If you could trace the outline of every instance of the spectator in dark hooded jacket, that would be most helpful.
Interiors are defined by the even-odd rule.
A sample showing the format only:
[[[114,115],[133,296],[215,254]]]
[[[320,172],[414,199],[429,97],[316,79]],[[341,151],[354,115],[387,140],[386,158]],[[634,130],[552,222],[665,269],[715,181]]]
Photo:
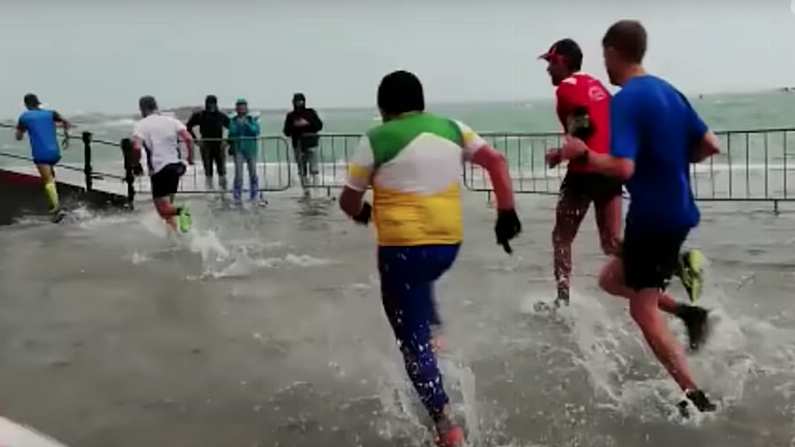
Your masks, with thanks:
[[[307,175],[311,173],[313,177],[319,173],[316,149],[319,143],[318,133],[322,130],[323,124],[315,110],[306,106],[306,99],[303,93],[296,93],[293,98],[293,110],[286,115],[283,132],[285,136],[291,137],[296,161],[303,185],[307,185]]]

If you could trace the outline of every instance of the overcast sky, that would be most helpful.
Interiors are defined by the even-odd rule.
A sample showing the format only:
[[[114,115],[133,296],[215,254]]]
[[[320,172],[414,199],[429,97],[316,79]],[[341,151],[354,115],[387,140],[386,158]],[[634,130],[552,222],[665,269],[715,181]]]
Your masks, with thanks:
[[[378,80],[389,71],[401,68],[416,72],[425,83],[429,102],[512,100],[552,97],[544,64],[534,59],[556,39],[569,36],[579,41],[585,50],[585,69],[605,79],[599,41],[610,24],[621,17],[642,19],[651,34],[647,67],[690,93],[755,90],[795,84],[795,17],[789,0],[655,0],[493,0],[354,0],[259,1],[249,0],[188,1],[182,0],[0,0],[0,116],[11,117],[21,110],[21,98],[26,91],[36,91],[48,105],[69,112],[134,112],[140,94],[155,94],[163,107],[201,103],[206,93],[216,93],[224,106],[245,95],[256,108],[286,108],[294,91],[306,91],[310,103],[319,107],[373,105]]]

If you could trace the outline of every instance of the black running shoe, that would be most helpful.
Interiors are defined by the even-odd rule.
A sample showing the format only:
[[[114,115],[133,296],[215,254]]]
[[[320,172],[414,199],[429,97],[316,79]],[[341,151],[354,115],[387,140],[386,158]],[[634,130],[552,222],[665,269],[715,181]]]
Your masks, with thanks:
[[[62,222],[66,216],[66,213],[61,209],[59,208],[51,212],[51,222],[56,224]]]
[[[556,308],[568,307],[570,302],[570,294],[569,289],[565,288],[559,288],[558,291],[557,297],[554,302]]]
[[[688,333],[689,341],[689,346],[692,351],[698,351],[704,344],[709,334],[708,321],[708,311],[700,307],[686,305],[682,305],[677,312],[677,316],[684,322]]]
[[[713,412],[717,410],[717,406],[709,400],[704,392],[700,390],[691,390],[686,393],[686,396],[700,412]]]

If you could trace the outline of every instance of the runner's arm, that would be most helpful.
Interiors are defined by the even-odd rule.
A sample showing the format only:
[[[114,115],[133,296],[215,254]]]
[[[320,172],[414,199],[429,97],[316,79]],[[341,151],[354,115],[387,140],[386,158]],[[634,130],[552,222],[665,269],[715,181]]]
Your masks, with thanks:
[[[635,168],[635,159],[637,155],[639,143],[639,126],[636,120],[639,115],[637,104],[633,97],[617,95],[610,103],[610,154],[602,154],[591,151],[581,139],[571,136],[566,136],[564,145],[561,151],[562,159],[567,160],[573,160],[586,165],[596,172],[626,182],[633,176]]]
[[[24,137],[26,130],[27,130],[25,125],[20,119],[17,124],[15,132],[15,138],[17,141],[21,141]]]
[[[708,127],[698,114],[684,95],[680,93],[683,100],[687,106],[688,116],[688,124],[689,130],[693,144],[690,155],[690,161],[693,163],[700,163],[708,158],[718,154],[720,151],[720,144],[717,137]]]
[[[627,156],[619,156],[608,154],[603,154],[591,151],[581,139],[575,137],[567,136],[565,140],[566,142],[561,150],[561,155],[564,160],[577,161],[584,163],[594,171],[610,177],[614,177],[624,182],[630,179],[634,173],[635,167],[634,158]]]
[[[133,158],[136,163],[139,163],[141,159],[143,150],[143,142],[142,138],[136,135],[133,135],[132,142],[132,152]]]
[[[456,122],[462,134],[463,148],[463,156],[464,160],[469,161],[483,168],[488,172],[497,200],[498,210],[513,210],[515,206],[512,187],[512,183],[507,162],[503,154],[497,151],[489,145],[486,141],[469,127],[460,122]]]
[[[503,154],[495,150],[481,137],[470,128],[460,122],[456,122],[461,132],[462,139],[463,159],[471,161],[487,170],[497,199],[497,219],[495,227],[495,233],[497,244],[501,245],[507,254],[512,254],[513,250],[509,242],[521,232],[521,223],[515,211],[515,206],[512,188],[512,182],[507,162]]]
[[[486,144],[475,151],[471,156],[471,162],[487,170],[497,199],[498,210],[510,210],[515,208],[511,179],[507,163],[503,154],[497,151],[490,146]]]
[[[347,185],[346,185],[341,193],[339,203],[342,210],[346,215],[355,220],[361,213],[365,205],[364,198],[366,191],[359,191]]]
[[[720,145],[717,136],[711,131],[707,131],[699,142],[691,155],[691,163],[700,163],[707,159],[720,153]]]
[[[69,148],[69,137],[70,139],[69,131],[72,126],[72,124],[56,111],[53,114],[53,119],[56,124],[60,124],[63,129],[64,133],[64,139],[63,143],[65,148]]]
[[[585,107],[577,96],[576,88],[571,84],[567,82],[558,86],[556,90],[556,113],[563,129],[564,134],[570,133],[570,129],[568,129],[569,119],[575,109],[579,107]],[[550,150],[545,156],[545,159],[549,168],[554,168],[563,161],[560,148]]]
[[[370,220],[372,208],[370,204],[364,201],[364,197],[368,188],[372,184],[372,180],[375,170],[375,163],[372,149],[369,141],[369,137],[365,136],[361,138],[356,152],[350,162],[348,168],[348,176],[347,181],[339,200],[340,207],[345,214],[358,223],[366,225]]]

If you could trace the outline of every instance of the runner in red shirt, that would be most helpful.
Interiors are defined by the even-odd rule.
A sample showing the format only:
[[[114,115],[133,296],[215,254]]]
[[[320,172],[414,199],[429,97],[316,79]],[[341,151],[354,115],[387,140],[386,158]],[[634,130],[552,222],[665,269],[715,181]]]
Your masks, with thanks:
[[[622,193],[622,186],[619,181],[593,172],[584,164],[569,163],[568,170],[561,185],[559,201],[557,205],[555,227],[553,231],[554,272],[557,283],[557,294],[556,305],[568,304],[572,266],[571,246],[591,203],[594,203],[602,250],[608,255],[617,254],[620,246]],[[582,53],[577,43],[569,38],[557,42],[539,58],[548,61],[548,72],[556,88],[557,113],[566,133],[581,138],[593,152],[609,153],[609,134],[610,94],[600,81],[580,71],[582,63]],[[550,168],[561,163],[560,151],[555,150],[546,155]]]

